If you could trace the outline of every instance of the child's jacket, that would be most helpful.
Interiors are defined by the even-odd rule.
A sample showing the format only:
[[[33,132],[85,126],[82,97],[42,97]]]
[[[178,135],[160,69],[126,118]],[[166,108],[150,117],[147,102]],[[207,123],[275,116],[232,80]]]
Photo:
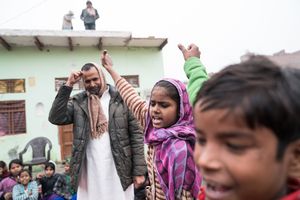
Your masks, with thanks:
[[[8,177],[4,179],[0,182],[0,197],[2,197],[5,193],[12,192],[13,188],[17,183],[13,177]]]
[[[54,193],[62,197],[67,200],[71,199],[74,192],[72,193],[70,182],[71,181],[67,182],[67,177],[70,181],[70,177],[65,175],[60,175],[57,180],[55,184],[53,189]]]
[[[10,176],[8,175],[10,175],[8,171],[4,171],[2,175],[0,177],[0,182],[6,178]]]
[[[289,194],[281,199],[282,200],[300,200],[300,180],[295,178],[289,178],[288,183]]]
[[[55,193],[54,191],[54,187],[56,183],[60,176],[59,174],[54,174],[53,176],[49,177],[43,177],[37,181],[42,185],[42,193],[44,197],[47,196],[48,196]]]
[[[187,87],[187,90],[189,95],[189,99],[192,105],[193,105],[196,99],[196,97],[200,88],[201,88],[204,82],[208,79],[208,75],[204,66],[199,59],[200,58],[195,57],[191,57],[185,62],[184,66],[184,70],[188,79],[189,79]]]
[[[13,200],[38,200],[38,186],[36,182],[37,181],[32,181],[28,183],[27,187],[27,191],[25,191],[25,187],[21,184],[18,184],[13,187]]]

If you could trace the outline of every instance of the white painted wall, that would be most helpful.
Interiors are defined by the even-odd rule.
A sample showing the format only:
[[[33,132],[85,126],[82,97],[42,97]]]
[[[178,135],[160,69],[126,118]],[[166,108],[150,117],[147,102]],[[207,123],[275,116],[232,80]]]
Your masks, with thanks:
[[[94,47],[88,48],[83,48],[75,47],[74,51],[70,51],[66,48],[49,47],[40,52],[36,47],[15,47],[12,51],[8,51],[4,48],[0,48],[0,79],[14,79],[21,78],[26,80],[26,93],[4,94],[0,94],[0,101],[13,100],[26,100],[26,118],[27,132],[23,134],[0,137],[0,159],[9,163],[8,150],[19,145],[18,152],[22,150],[30,139],[40,136],[46,136],[52,141],[53,147],[51,154],[51,160],[60,160],[60,148],[58,140],[58,127],[48,122],[48,114],[56,94],[54,81],[55,77],[68,77],[72,70],[79,70],[86,62],[100,62],[100,51]],[[138,89],[142,96],[144,90],[150,91],[155,82],[163,77],[163,63],[162,52],[155,48],[131,48],[133,49],[113,47],[115,48],[106,48],[112,56],[116,70],[122,75],[139,75],[140,85]],[[112,79],[107,75],[107,81],[112,84]],[[29,85],[29,80],[33,81],[33,85]],[[37,105],[40,105],[37,111]]]

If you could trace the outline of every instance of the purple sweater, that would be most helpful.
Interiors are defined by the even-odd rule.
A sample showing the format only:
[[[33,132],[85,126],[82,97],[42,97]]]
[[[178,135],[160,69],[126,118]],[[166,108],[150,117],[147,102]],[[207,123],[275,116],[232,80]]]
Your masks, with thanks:
[[[11,192],[13,191],[13,187],[18,183],[11,177],[8,177],[4,179],[0,182],[0,197],[1,197],[6,193]]]

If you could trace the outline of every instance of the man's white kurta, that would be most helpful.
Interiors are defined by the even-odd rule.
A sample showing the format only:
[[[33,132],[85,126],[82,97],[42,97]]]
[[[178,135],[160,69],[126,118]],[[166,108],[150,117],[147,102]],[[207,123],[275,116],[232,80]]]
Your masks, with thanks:
[[[87,145],[86,156],[86,160],[84,163],[81,173],[79,181],[79,186],[77,194],[77,199],[80,200],[134,200],[134,192],[133,185],[129,186],[125,192],[123,190],[115,165],[112,154],[110,143],[109,133],[105,132],[100,138],[96,139],[90,139]],[[109,119],[109,107],[110,95],[107,89],[103,94],[101,100],[101,104],[104,112],[107,119]]]

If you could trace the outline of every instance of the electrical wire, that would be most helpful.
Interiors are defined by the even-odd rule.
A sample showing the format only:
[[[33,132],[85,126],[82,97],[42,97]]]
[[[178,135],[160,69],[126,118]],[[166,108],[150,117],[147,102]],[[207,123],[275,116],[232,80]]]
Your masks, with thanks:
[[[49,0],[44,0],[40,2],[39,2],[28,9],[22,12],[21,12],[18,14],[8,19],[1,22],[0,21],[0,26],[1,26],[10,22],[18,18],[34,9],[42,5],[47,1]]]

